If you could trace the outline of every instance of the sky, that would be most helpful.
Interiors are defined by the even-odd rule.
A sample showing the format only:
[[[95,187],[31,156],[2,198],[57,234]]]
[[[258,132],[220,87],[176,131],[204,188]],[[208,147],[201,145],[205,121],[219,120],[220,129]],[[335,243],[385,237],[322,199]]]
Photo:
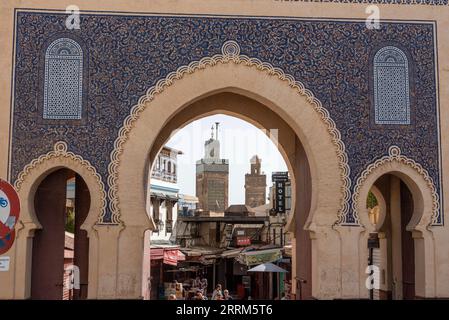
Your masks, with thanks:
[[[268,188],[271,184],[271,172],[276,171],[287,171],[286,163],[275,145],[276,130],[270,131],[273,141],[264,132],[246,121],[233,117],[220,114],[202,118],[191,123],[173,133],[166,145],[184,152],[178,156],[178,184],[181,194],[195,195],[196,161],[204,157],[204,142],[211,137],[211,128],[216,122],[220,122],[218,136],[220,143],[220,157],[229,160],[229,204],[245,204],[245,174],[250,172],[250,159],[257,154],[262,160],[261,169],[267,176],[267,197],[268,195]]]

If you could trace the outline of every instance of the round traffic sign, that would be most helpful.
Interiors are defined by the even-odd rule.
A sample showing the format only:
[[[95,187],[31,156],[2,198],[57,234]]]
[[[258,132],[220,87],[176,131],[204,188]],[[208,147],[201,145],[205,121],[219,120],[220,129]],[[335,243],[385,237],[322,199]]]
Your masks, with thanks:
[[[1,255],[7,252],[12,246],[14,242],[15,238],[15,230],[12,230],[11,233],[8,234],[4,237],[0,237],[0,255]]]
[[[0,179],[0,239],[4,239],[4,241],[11,241],[5,239],[13,239],[14,235],[13,233],[15,225],[18,221],[20,212],[20,203],[18,195],[14,188],[7,181]]]

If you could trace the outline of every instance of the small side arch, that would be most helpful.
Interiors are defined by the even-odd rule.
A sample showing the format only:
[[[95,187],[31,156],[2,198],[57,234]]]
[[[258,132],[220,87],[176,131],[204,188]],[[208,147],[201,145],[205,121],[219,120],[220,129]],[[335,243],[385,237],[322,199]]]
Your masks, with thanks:
[[[89,239],[89,284],[92,288],[96,288],[97,276],[97,251],[98,241],[95,231],[95,224],[101,223],[106,211],[106,194],[104,185],[100,176],[90,162],[67,150],[67,143],[60,141],[54,145],[53,150],[35,159],[25,166],[16,179],[14,186],[19,195],[22,209],[20,219],[16,227],[17,238],[14,246],[15,264],[13,277],[15,285],[13,297],[19,299],[30,298],[31,287],[32,244],[35,230],[42,228],[35,212],[34,203],[35,194],[40,183],[51,173],[60,169],[65,168],[72,170],[81,176],[85,182],[90,192],[91,202],[88,215],[80,229],[86,230]],[[89,293],[89,298],[95,298],[95,290]]]
[[[416,296],[423,297],[435,297],[436,287],[435,279],[436,267],[434,250],[435,246],[432,229],[432,225],[437,221],[439,212],[439,198],[433,181],[426,170],[417,162],[401,154],[400,148],[396,146],[390,146],[388,155],[379,159],[367,167],[358,178],[353,195],[353,210],[357,214],[364,229],[360,237],[360,269],[365,271],[368,252],[366,245],[369,233],[375,231],[375,227],[371,224],[366,213],[366,199],[375,182],[384,175],[391,174],[401,179],[406,185],[412,194],[414,208],[412,217],[405,229],[412,233],[415,245],[415,272]],[[368,291],[365,287],[366,274],[361,271],[360,288],[361,293]]]

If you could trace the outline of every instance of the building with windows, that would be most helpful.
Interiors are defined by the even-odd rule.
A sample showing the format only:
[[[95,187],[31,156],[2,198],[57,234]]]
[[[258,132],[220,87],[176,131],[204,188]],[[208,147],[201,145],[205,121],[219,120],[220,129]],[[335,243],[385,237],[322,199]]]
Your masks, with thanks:
[[[250,173],[245,175],[245,204],[253,208],[264,205],[266,202],[266,175],[261,172],[261,164],[262,160],[256,155],[251,158],[250,163]]]
[[[154,230],[145,232],[144,257],[144,268],[143,273],[144,281],[142,294],[145,298],[158,299],[165,296],[164,285],[167,279],[167,272],[171,266],[177,266],[179,260],[184,260],[184,255],[179,251],[179,247],[175,242],[176,225],[178,214],[178,202],[180,198],[177,175],[177,164],[178,156],[184,154],[180,151],[166,146],[164,146],[157,155],[150,171],[149,176],[147,211],[155,225]]]
[[[290,235],[286,227],[291,213],[292,193],[291,181],[288,172],[274,172],[272,178],[272,185],[269,189],[269,201],[267,213],[269,213],[270,219],[269,227],[266,236],[265,241],[270,244],[282,246],[286,245],[290,243]],[[276,177],[280,174],[286,179],[281,179],[281,181],[276,181]]]
[[[168,243],[175,224],[178,213],[179,188],[177,181],[177,157],[183,153],[178,150],[164,146],[159,153],[152,168],[149,189],[150,201],[148,207],[150,214],[156,226],[151,235],[151,242],[154,244],[159,242]]]
[[[197,209],[198,202],[198,198],[194,196],[182,194],[179,194],[178,205],[178,216],[194,216],[195,212]]]
[[[219,212],[223,213],[228,206],[228,197],[229,163],[227,159],[220,159],[220,143],[218,139],[218,123],[216,123],[215,130],[215,139],[214,136],[214,126],[211,130],[211,138],[205,141],[204,149],[204,157],[196,162],[196,196],[199,198],[198,209],[209,212]]]

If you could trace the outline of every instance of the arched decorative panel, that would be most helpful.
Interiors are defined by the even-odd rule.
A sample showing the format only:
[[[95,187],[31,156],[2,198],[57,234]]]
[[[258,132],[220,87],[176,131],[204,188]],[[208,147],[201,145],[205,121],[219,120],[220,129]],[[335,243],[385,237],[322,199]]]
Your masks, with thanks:
[[[74,120],[81,119],[82,115],[83,61],[83,52],[79,44],[74,40],[67,38],[60,38],[51,43],[46,52],[45,57],[44,103],[43,114],[43,119],[72,119]]]
[[[376,54],[374,58],[374,91],[375,123],[378,124],[405,125],[410,124],[410,100],[409,69],[407,57],[402,50],[392,46],[388,46],[380,49]]]

